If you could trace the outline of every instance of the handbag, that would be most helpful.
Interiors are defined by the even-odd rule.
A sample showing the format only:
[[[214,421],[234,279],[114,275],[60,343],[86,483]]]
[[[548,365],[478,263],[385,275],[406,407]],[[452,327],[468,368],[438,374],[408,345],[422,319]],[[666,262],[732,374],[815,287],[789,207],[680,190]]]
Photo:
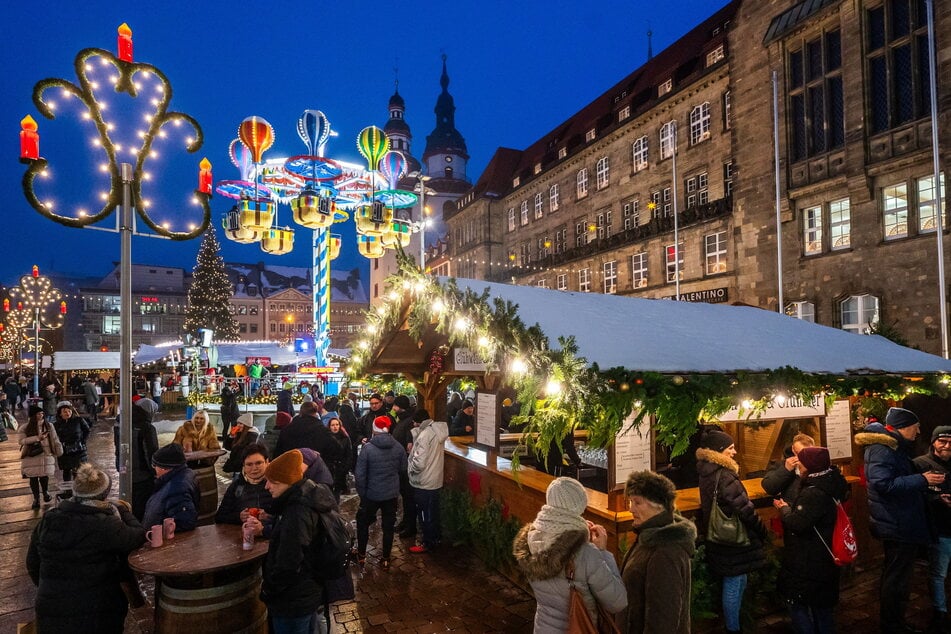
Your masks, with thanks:
[[[44,453],[44,450],[40,442],[33,442],[25,444],[21,447],[21,451],[20,455],[21,459],[35,457]]]
[[[597,605],[598,619],[597,627],[593,622],[587,609],[581,593],[574,584],[574,562],[570,561],[566,571],[566,577],[569,583],[568,625],[567,634],[621,634],[612,614],[608,613],[595,599]]]
[[[738,514],[734,513],[731,518],[721,509],[718,503],[718,488],[721,474],[718,472],[708,525],[707,540],[713,543],[730,546],[746,546],[750,544],[750,540],[746,528]]]

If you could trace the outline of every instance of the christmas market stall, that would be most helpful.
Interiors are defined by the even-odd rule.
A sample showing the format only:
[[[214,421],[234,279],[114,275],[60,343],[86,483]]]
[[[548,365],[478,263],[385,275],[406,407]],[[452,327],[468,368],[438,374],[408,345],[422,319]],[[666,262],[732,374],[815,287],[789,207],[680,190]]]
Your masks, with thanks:
[[[523,466],[517,450],[510,460],[499,455],[506,437],[498,432],[504,393],[518,402],[522,411],[513,419],[523,427],[516,442],[530,454],[544,454],[576,429],[587,430],[586,451],[603,470],[601,491],[588,486],[588,519],[606,525],[614,552],[627,540],[630,521],[621,490],[629,472],[647,468],[666,473],[678,483],[680,509],[689,515],[699,507],[699,493],[690,477],[698,432],[704,424],[721,426],[735,437],[745,485],[766,516],[773,512],[759,480],[770,461],[780,459],[795,433],[808,433],[825,446],[846,474],[856,476],[862,455],[852,444],[852,432],[864,424],[861,415],[869,403],[893,403],[915,394],[945,396],[951,364],[948,360],[898,345],[882,337],[853,334],[752,307],[655,300],[426,276],[404,260],[382,304],[369,313],[364,337],[354,345],[349,370],[353,376],[400,375],[416,384],[421,402],[439,419],[445,419],[446,386],[456,377],[468,375],[477,382],[474,436],[447,440],[446,487],[470,494],[475,507],[496,506],[502,518],[529,521],[541,506],[550,475]],[[861,515],[865,492],[856,492],[856,516]]]

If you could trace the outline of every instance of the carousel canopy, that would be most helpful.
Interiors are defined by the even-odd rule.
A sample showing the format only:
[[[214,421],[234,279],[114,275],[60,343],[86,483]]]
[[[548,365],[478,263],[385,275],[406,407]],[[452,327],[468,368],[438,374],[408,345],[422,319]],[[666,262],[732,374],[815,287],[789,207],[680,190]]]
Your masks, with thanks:
[[[217,361],[218,365],[224,365],[245,364],[247,357],[270,357],[272,364],[287,365],[314,359],[312,356],[300,355],[295,356],[295,352],[275,342],[215,342],[218,354]],[[136,365],[154,362],[168,356],[171,350],[184,347],[185,343],[179,343],[172,346],[153,346],[144,344],[140,346],[133,360]],[[206,358],[204,352],[201,358]]]
[[[120,352],[80,351],[56,351],[54,355],[54,369],[58,371],[106,369],[118,369],[120,365]]]

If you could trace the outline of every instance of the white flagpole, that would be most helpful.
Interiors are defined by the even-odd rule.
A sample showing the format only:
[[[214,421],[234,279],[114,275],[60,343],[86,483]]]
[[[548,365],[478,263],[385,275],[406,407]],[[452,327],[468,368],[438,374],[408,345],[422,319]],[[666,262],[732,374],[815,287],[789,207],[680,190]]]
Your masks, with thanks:
[[[938,269],[939,299],[942,351],[942,356],[947,359],[949,355],[948,332],[948,322],[945,277],[943,238],[943,195],[940,176],[939,136],[938,131],[936,50],[933,0],[926,0],[929,49],[930,112],[932,128],[933,164],[933,180],[935,196],[936,230]]]
[[[777,274],[778,296],[778,311],[781,315],[785,311],[783,281],[782,252],[780,173],[779,132],[778,91],[778,75],[775,69],[772,73],[773,108],[774,166],[775,196],[776,232],[777,248]]]

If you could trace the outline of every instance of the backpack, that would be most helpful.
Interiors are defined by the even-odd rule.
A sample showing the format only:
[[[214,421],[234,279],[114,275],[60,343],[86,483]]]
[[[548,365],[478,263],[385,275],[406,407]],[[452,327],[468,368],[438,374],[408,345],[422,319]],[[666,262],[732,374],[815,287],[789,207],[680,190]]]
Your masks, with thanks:
[[[831,545],[826,543],[816,527],[814,526],[817,535],[832,557],[834,562],[838,566],[845,566],[853,563],[857,557],[858,551],[857,544],[852,524],[841,503],[833,498],[837,508],[836,521],[832,532]]]
[[[340,578],[348,573],[349,557],[353,542],[353,537],[350,527],[337,510],[333,509],[319,513],[319,519],[320,527],[317,535],[310,545],[308,551],[308,563],[315,579],[322,584],[328,581]]]

